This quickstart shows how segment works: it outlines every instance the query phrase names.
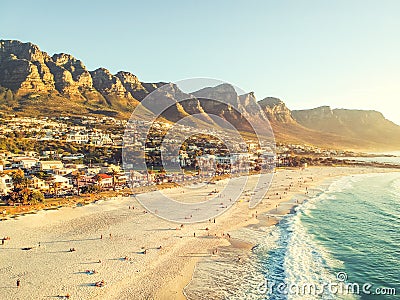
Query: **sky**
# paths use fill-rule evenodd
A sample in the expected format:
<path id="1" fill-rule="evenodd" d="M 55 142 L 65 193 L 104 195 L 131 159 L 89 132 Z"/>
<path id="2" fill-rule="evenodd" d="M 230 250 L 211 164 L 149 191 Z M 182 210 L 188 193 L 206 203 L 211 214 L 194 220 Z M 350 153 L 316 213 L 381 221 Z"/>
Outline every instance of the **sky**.
<path id="1" fill-rule="evenodd" d="M 166 81 L 170 82 L 197 77 L 215 78 L 235 85 L 248 92 L 253 91 L 259 100 L 270 95 L 282 99 L 290 109 L 304 109 L 327 105 L 333 108 L 372 109 L 380 111 L 389 119 L 400 125 L 400 0 L 315 0 L 287 1 L 283 0 L 247 1 L 227 0 L 177 1 L 66 1 L 19 1 L 2 1 L 0 9 L 3 13 L 0 19 L 0 39 L 15 39 L 36 44 L 51 55 L 59 52 L 69 53 L 82 60 L 90 71 L 102 66 L 114 73 L 120 70 L 130 71 L 146 82 Z"/>

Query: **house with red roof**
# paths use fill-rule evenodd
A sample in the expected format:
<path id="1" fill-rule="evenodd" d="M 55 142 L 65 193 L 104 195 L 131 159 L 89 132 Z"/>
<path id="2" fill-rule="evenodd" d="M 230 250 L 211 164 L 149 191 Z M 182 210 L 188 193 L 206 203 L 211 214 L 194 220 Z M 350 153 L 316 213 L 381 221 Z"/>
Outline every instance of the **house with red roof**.
<path id="1" fill-rule="evenodd" d="M 100 185 L 103 187 L 108 188 L 113 186 L 113 177 L 107 174 L 101 173 L 100 173 L 95 176 L 94 177 L 95 181 Z"/>

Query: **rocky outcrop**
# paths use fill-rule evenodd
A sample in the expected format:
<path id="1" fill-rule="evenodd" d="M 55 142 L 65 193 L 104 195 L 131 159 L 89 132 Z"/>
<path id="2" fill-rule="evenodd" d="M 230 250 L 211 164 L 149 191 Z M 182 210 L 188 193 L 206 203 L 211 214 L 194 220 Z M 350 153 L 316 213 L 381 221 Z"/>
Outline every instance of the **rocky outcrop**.
<path id="1" fill-rule="evenodd" d="M 132 98 L 131 94 L 126 90 L 119 78 L 111 74 L 107 69 L 103 68 L 99 68 L 94 71 L 90 72 L 93 80 L 93 85 L 99 92 L 105 96 L 114 96 L 123 98 L 124 97 L 128 97 Z"/>
<path id="2" fill-rule="evenodd" d="M 238 95 L 232 85 L 225 83 L 221 84 L 214 87 L 207 87 L 199 90 L 193 93 L 192 93 L 195 97 L 208 100 L 213 100 L 220 101 L 221 103 L 234 105 L 236 108 L 238 104 Z"/>
<path id="3" fill-rule="evenodd" d="M 317 108 L 306 110 L 294 110 L 292 113 L 297 122 L 307 128 L 324 132 L 350 137 L 367 141 L 372 141 L 385 144 L 389 141 L 394 144 L 400 145 L 400 127 L 392 122 L 386 119 L 380 112 L 369 110 L 332 109 L 328 106 L 322 106 Z"/>
<path id="4" fill-rule="evenodd" d="M 0 40 L 0 86 L 11 90 L 16 96 L 21 97 L 32 94 L 56 95 L 73 100 L 83 100 L 91 104 L 104 105 L 120 109 L 124 106 L 131 109 L 138 103 L 134 99 L 136 94 L 140 98 L 144 98 L 148 93 L 141 85 L 140 81 L 134 75 L 127 72 L 120 72 L 115 76 L 111 74 L 107 69 L 100 68 L 90 73 L 82 62 L 71 55 L 63 53 L 55 54 L 51 57 L 46 53 L 42 51 L 35 45 L 31 43 L 24 43 L 13 40 Z"/>
<path id="5" fill-rule="evenodd" d="M 63 95 L 71 97 L 72 96 L 80 97 L 81 95 L 79 91 L 79 86 L 77 82 L 75 82 L 73 78 L 71 73 L 63 67 L 56 64 L 52 61 L 51 61 L 47 63 L 47 64 L 52 73 L 54 77 L 55 85 L 56 90 L 62 94 Z"/>
<path id="6" fill-rule="evenodd" d="M 272 97 L 268 97 L 258 102 L 261 107 L 266 115 L 270 122 L 289 123 L 294 123 L 297 122 L 293 119 L 291 111 L 287 108 L 284 102 L 277 98 Z"/>
<path id="7" fill-rule="evenodd" d="M 126 91 L 130 93 L 133 98 L 140 100 L 144 99 L 148 94 L 149 92 L 144 88 L 142 84 L 136 76 L 129 72 L 121 71 L 115 75 L 120 81 L 126 90 Z"/>
<path id="8" fill-rule="evenodd" d="M 48 63 L 51 70 L 55 77 L 55 82 L 56 88 L 60 93 L 64 95 L 75 96 L 79 96 L 85 99 L 85 93 L 90 92 L 94 92 L 92 78 L 89 72 L 81 61 L 68 54 L 60 53 L 62 54 L 56 54 L 52 56 L 52 61 Z"/>
<path id="9" fill-rule="evenodd" d="M 19 59 L 22 59 L 34 62 L 34 61 L 41 62 L 48 61 L 49 57 L 47 53 L 40 50 L 39 47 L 31 43 L 23 43 L 19 41 L 13 40 L 0 40 L 0 63 L 9 58 L 13 56 Z"/>
<path id="10" fill-rule="evenodd" d="M 250 93 L 239 96 L 232 85 L 224 83 L 213 87 L 208 87 L 192 93 L 196 98 L 198 98 L 202 107 L 206 113 L 217 116 L 233 125 L 238 131 L 244 131 L 253 132 L 253 128 L 250 123 L 259 117 L 262 113 L 256 103 L 256 101 L 253 93 Z M 225 128 L 224 122 L 219 122 L 215 120 L 220 126 Z"/>
<path id="11" fill-rule="evenodd" d="M 138 104 L 145 99 L 146 113 L 155 112 L 163 118 L 173 122 L 186 118 L 193 124 L 200 124 L 212 127 L 227 128 L 224 124 L 229 123 L 239 131 L 254 132 L 257 120 L 269 119 L 278 141 L 314 144 L 338 148 L 342 146 L 358 148 L 369 148 L 375 145 L 383 145 L 400 147 L 400 127 L 384 118 L 382 114 L 372 111 L 335 109 L 325 106 L 310 110 L 290 111 L 280 99 L 269 97 L 258 102 L 253 92 L 239 95 L 233 85 L 227 84 L 204 88 L 190 94 L 182 92 L 176 84 L 162 82 L 154 83 L 142 83 L 132 72 L 120 71 L 114 75 L 103 67 L 90 72 L 82 62 L 71 55 L 63 53 L 50 56 L 34 44 L 11 40 L 0 40 L 0 109 L 9 112 L 40 112 L 47 115 L 58 113 L 82 114 L 91 113 L 127 117 Z M 161 112 L 160 107 L 169 107 Z M 265 126 L 265 122 L 260 122 L 260 126 Z"/>
<path id="12" fill-rule="evenodd" d="M 48 92 L 55 89 L 54 81 L 54 77 L 46 64 L 51 59 L 46 52 L 42 52 L 36 45 L 29 43 L 22 43 L 18 41 L 8 40 L 0 40 L 0 85 L 4 87 L 9 88 L 19 94 L 35 93 L 40 92 Z"/>
<path id="13" fill-rule="evenodd" d="M 117 76 L 111 74 L 107 69 L 103 68 L 99 68 L 94 71 L 90 72 L 93 82 L 93 86 L 106 100 L 108 105 L 112 107 L 121 111 L 132 111 L 134 107 L 138 105 L 139 101 L 134 98 L 130 92 L 126 89 L 124 85 L 121 81 Z"/>
<path id="14" fill-rule="evenodd" d="M 22 59 L 18 59 L 14 59 L 6 60 L 1 63 L 0 78 L 0 85 L 7 88 L 20 93 L 29 93 L 46 92 L 52 89 L 44 83 L 42 78 L 36 65 L 26 60 Z"/>
<path id="15" fill-rule="evenodd" d="M 92 88 L 93 86 L 92 79 L 90 74 L 83 63 L 72 56 L 68 54 L 60 53 L 62 54 L 56 54 L 52 56 L 53 62 L 58 66 L 62 67 L 66 70 L 70 72 L 74 81 L 82 88 Z"/>

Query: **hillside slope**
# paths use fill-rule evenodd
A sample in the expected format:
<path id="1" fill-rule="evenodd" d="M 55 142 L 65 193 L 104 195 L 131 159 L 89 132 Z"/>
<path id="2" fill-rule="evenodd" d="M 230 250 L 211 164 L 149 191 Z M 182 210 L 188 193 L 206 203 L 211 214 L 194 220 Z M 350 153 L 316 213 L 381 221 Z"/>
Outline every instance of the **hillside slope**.
<path id="1" fill-rule="evenodd" d="M 382 150 L 400 150 L 400 126 L 385 119 L 381 113 L 373 111 L 331 109 L 326 106 L 309 110 L 290 111 L 282 101 L 276 98 L 268 97 L 258 102 L 252 92 L 239 96 L 234 87 L 226 83 L 212 87 L 206 87 L 190 94 L 184 92 L 175 84 L 163 82 L 151 83 L 142 82 L 133 74 L 122 70 L 114 74 L 104 68 L 89 71 L 82 61 L 69 54 L 61 53 L 50 56 L 36 45 L 13 40 L 0 40 L 0 112 L 31 116 L 82 115 L 86 114 L 111 116 L 127 119 L 140 103 L 146 108 L 140 112 L 149 116 L 153 114 L 174 123 L 185 117 L 191 125 L 201 124 L 217 128 L 225 128 L 223 120 L 227 121 L 240 131 L 253 133 L 256 126 L 265 127 L 266 118 L 270 121 L 277 142 L 303 143 L 326 147 L 336 148 Z M 168 108 L 160 112 L 160 107 Z"/>

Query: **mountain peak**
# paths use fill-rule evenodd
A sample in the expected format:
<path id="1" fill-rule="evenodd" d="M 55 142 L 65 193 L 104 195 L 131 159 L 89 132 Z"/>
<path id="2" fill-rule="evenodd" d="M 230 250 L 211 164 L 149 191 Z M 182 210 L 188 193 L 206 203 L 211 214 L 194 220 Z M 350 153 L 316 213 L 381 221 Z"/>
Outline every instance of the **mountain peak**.
<path id="1" fill-rule="evenodd" d="M 37 61 L 42 62 L 51 58 L 49 56 L 46 52 L 41 51 L 38 46 L 32 43 L 28 42 L 23 42 L 16 40 L 0 40 L 0 62 L 6 59 L 12 55 L 18 59 L 22 59 L 30 61 Z"/>
<path id="2" fill-rule="evenodd" d="M 77 63 L 77 62 L 81 63 L 82 62 L 78 60 L 73 56 L 69 54 L 63 53 L 57 53 L 59 54 L 55 54 L 51 57 L 54 62 L 55 63 L 59 65 L 64 65 L 68 63 Z"/>
<path id="3" fill-rule="evenodd" d="M 292 116 L 291 111 L 288 109 L 283 101 L 277 98 L 273 97 L 267 97 L 262 100 L 258 102 L 259 104 L 263 109 L 268 119 L 273 123 L 295 123 L 295 121 Z"/>
<path id="4" fill-rule="evenodd" d="M 194 94 L 204 95 L 209 94 L 235 94 L 237 97 L 237 94 L 235 88 L 230 84 L 226 83 L 222 83 L 222 84 L 216 86 L 210 87 L 206 87 L 199 90 L 193 93 Z"/>
<path id="5" fill-rule="evenodd" d="M 212 126 L 223 126 L 222 122 L 218 122 L 210 116 L 217 116 L 230 123 L 240 131 L 253 132 L 254 128 L 248 123 L 268 117 L 279 141 L 305 143 L 323 146 L 357 148 L 391 148 L 400 146 L 400 127 L 385 119 L 381 113 L 374 111 L 332 109 L 328 106 L 322 106 L 310 110 L 290 111 L 282 100 L 272 97 L 265 98 L 257 103 L 253 91 L 239 96 L 232 84 L 224 83 L 211 87 L 207 87 L 189 94 L 182 92 L 175 84 L 166 82 L 150 83 L 141 82 L 136 75 L 126 71 L 120 71 L 113 75 L 108 69 L 104 68 L 88 71 L 82 61 L 67 53 L 60 53 L 50 56 L 35 44 L 12 40 L 0 40 L 0 109 L 7 112 L 31 115 L 33 111 L 38 115 L 70 114 L 82 115 L 94 113 L 122 117 L 127 117 L 139 103 L 149 95 L 153 95 L 147 103 L 147 109 L 156 111 L 165 104 L 172 106 L 160 115 L 165 119 L 173 122 L 187 116 L 196 116 L 192 118 Z M 151 93 L 164 85 L 166 86 L 157 93 Z"/>
<path id="6" fill-rule="evenodd" d="M 260 106 L 266 107 L 266 106 L 270 107 L 274 107 L 275 106 L 284 104 L 284 102 L 278 98 L 272 97 L 267 97 L 259 101 Z"/>

